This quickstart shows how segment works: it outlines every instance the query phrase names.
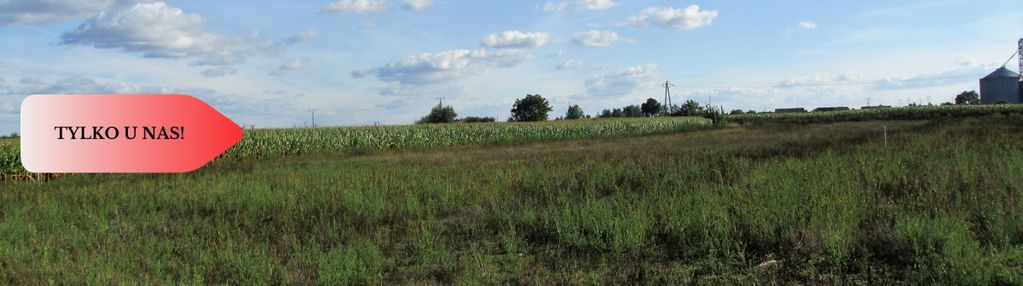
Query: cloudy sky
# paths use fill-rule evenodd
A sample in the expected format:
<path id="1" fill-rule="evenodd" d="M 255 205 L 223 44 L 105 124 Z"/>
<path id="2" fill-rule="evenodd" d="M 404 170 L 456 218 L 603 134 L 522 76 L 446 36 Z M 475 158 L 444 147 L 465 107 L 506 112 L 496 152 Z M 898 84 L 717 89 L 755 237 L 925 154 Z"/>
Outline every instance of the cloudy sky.
<path id="1" fill-rule="evenodd" d="M 243 126 L 288 127 L 307 125 L 310 109 L 317 109 L 317 125 L 407 124 L 424 115 L 440 96 L 462 116 L 493 116 L 505 121 L 515 98 L 537 93 L 549 98 L 560 116 L 570 104 L 580 104 L 588 114 L 663 96 L 662 82 L 671 80 L 674 101 L 693 100 L 734 109 L 768 110 L 780 107 L 861 106 L 868 103 L 893 105 L 950 101 L 960 91 L 977 89 L 977 80 L 1007 60 L 1023 32 L 1023 11 L 1017 1 L 667 1 L 583 0 L 489 1 L 469 0 L 318 0 L 286 1 L 240 0 L 194 1 L 100 0 L 0 0 L 0 133 L 17 132 L 21 99 L 30 94 L 79 93 L 182 93 L 200 97 Z"/>

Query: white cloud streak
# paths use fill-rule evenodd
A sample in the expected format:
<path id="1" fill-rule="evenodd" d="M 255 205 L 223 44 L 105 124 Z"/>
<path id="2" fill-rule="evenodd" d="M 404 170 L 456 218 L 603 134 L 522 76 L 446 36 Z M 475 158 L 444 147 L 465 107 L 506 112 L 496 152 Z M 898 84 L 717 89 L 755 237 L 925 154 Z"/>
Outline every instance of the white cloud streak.
<path id="1" fill-rule="evenodd" d="M 289 46 L 305 42 L 318 35 L 315 31 L 306 32 L 278 41 L 270 41 L 265 39 L 256 31 L 243 35 L 225 35 L 206 31 L 207 20 L 200 15 L 187 13 L 162 1 L 139 3 L 104 12 L 86 21 L 73 30 L 63 34 L 60 39 L 60 44 L 69 45 L 87 46 L 104 49 L 116 49 L 130 53 L 139 53 L 148 58 L 193 58 L 192 66 L 225 66 L 243 63 L 247 57 L 258 55 L 270 55 L 282 53 Z M 223 71 L 204 71 L 210 75 L 223 74 Z"/>
<path id="2" fill-rule="evenodd" d="M 512 30 L 488 35 L 480 40 L 480 45 L 488 48 L 509 49 L 533 48 L 543 46 L 549 41 L 550 37 L 549 33 L 537 32 L 523 32 L 515 30 Z"/>
<path id="3" fill-rule="evenodd" d="M 685 8 L 679 9 L 671 7 L 650 7 L 643 10 L 638 13 L 628 17 L 625 24 L 637 27 L 645 27 L 650 26 L 664 28 L 669 28 L 679 30 L 688 30 L 695 29 L 711 25 L 714 19 L 716 19 L 719 13 L 714 10 L 701 10 L 698 5 L 691 5 Z"/>
<path id="4" fill-rule="evenodd" d="M 483 49 L 475 50 L 458 49 L 434 53 L 424 53 L 388 63 L 374 68 L 356 71 L 351 74 L 354 78 L 360 78 L 372 76 L 383 82 L 394 85 L 388 90 L 399 89 L 406 86 L 423 86 L 447 83 L 461 79 L 473 73 L 491 68 L 506 68 L 515 66 L 532 58 L 532 55 L 516 49 L 489 50 Z"/>
<path id="5" fill-rule="evenodd" d="M 408 10 L 421 10 L 429 7 L 434 4 L 434 0 L 405 0 L 402 5 L 402 8 Z"/>
<path id="6" fill-rule="evenodd" d="M 569 59 L 560 64 L 555 68 L 558 70 L 576 70 L 581 69 L 585 67 L 585 62 L 581 60 L 579 60 Z"/>
<path id="7" fill-rule="evenodd" d="M 659 70 L 657 64 L 651 64 L 644 66 L 636 66 L 622 69 L 609 73 L 589 78 L 585 82 L 587 94 L 591 96 L 627 96 L 641 89 L 655 87 L 659 74 Z"/>
<path id="8" fill-rule="evenodd" d="M 308 62 L 308 58 L 302 57 L 298 57 L 289 60 L 282 64 L 274 71 L 269 74 L 275 76 L 281 76 L 286 75 L 291 72 L 308 68 L 309 64 Z"/>
<path id="9" fill-rule="evenodd" d="M 0 26 L 9 25 L 43 25 L 68 21 L 93 16 L 109 8 L 117 3 L 117 0 L 4 0 L 0 2 Z"/>
<path id="10" fill-rule="evenodd" d="M 363 14 L 361 13 L 381 12 L 390 10 L 390 6 L 385 0 L 338 0 L 322 7 L 320 11 L 335 14 L 350 13 Z"/>
<path id="11" fill-rule="evenodd" d="M 572 42 L 580 46 L 596 48 L 601 48 L 610 47 L 615 42 L 621 40 L 621 37 L 616 33 L 612 31 L 605 31 L 591 30 L 589 31 L 577 33 L 573 35 Z"/>
<path id="12" fill-rule="evenodd" d="M 620 4 L 612 0 L 563 0 L 559 1 L 547 1 L 541 8 L 542 11 L 550 13 L 560 13 L 569 10 L 604 10 L 613 8 L 619 6 Z"/>

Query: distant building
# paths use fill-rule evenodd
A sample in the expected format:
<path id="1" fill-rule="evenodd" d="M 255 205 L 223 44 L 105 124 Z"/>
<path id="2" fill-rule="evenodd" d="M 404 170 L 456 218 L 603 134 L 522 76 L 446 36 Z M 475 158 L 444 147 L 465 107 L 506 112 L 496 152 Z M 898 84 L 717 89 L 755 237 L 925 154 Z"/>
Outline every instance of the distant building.
<path id="1" fill-rule="evenodd" d="M 775 109 L 775 113 L 799 113 L 806 112 L 808 111 L 804 108 L 777 108 L 779 109 Z"/>
<path id="2" fill-rule="evenodd" d="M 1008 69 L 1003 66 L 981 79 L 980 80 L 980 95 L 982 104 L 1009 103 L 1021 103 L 1023 95 L 1019 74 Z"/>
<path id="3" fill-rule="evenodd" d="M 813 110 L 815 112 L 819 112 L 838 111 L 843 111 L 850 110 L 850 108 L 846 107 L 820 107 Z"/>

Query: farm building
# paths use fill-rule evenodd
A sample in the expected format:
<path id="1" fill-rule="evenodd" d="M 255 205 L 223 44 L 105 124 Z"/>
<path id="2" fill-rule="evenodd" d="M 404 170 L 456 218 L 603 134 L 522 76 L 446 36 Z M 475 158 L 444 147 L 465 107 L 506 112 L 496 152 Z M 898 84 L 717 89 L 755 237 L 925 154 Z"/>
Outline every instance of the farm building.
<path id="1" fill-rule="evenodd" d="M 1021 89 L 1020 74 L 1012 71 L 1003 66 L 981 79 L 980 80 L 980 90 L 981 102 L 985 104 L 1006 103 L 1021 103 L 1021 96 L 1022 98 Z"/>
<path id="2" fill-rule="evenodd" d="M 804 108 L 779 108 L 774 110 L 775 113 L 803 113 L 808 111 Z"/>
<path id="3" fill-rule="evenodd" d="M 819 112 L 838 111 L 843 111 L 850 110 L 850 108 L 846 107 L 818 107 L 813 110 L 813 112 Z"/>

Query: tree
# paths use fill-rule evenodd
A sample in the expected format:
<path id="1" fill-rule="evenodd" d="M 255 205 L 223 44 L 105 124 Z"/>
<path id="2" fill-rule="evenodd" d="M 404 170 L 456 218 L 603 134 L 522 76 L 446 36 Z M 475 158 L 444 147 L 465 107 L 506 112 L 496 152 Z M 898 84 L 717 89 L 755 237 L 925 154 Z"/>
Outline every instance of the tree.
<path id="1" fill-rule="evenodd" d="M 583 111 L 579 105 L 573 105 L 568 108 L 568 109 L 565 116 L 565 119 L 573 120 L 576 119 L 581 119 L 585 116 Z"/>
<path id="2" fill-rule="evenodd" d="M 625 118 L 626 117 L 640 117 L 644 116 L 644 115 L 640 107 L 636 105 L 628 105 L 630 106 L 626 106 L 623 110 Z"/>
<path id="3" fill-rule="evenodd" d="M 513 106 L 511 120 L 520 122 L 527 121 L 546 121 L 548 118 L 548 112 L 553 110 L 548 101 L 539 94 L 533 95 L 526 94 L 528 95 L 524 98 L 516 100 Z"/>
<path id="4" fill-rule="evenodd" d="M 469 123 L 479 123 L 494 122 L 497 120 L 493 117 L 480 117 L 470 116 L 462 119 L 461 120 L 462 122 Z"/>
<path id="5" fill-rule="evenodd" d="M 598 116 L 598 118 L 610 118 L 612 117 L 612 113 L 611 110 L 607 109 L 604 109 Z"/>
<path id="6" fill-rule="evenodd" d="M 956 96 L 955 100 L 955 104 L 960 105 L 967 105 L 980 104 L 980 97 L 976 91 L 965 91 Z"/>
<path id="7" fill-rule="evenodd" d="M 446 106 L 436 105 L 431 111 L 428 115 L 416 122 L 419 123 L 447 123 L 454 122 L 457 115 L 454 110 L 451 106 Z"/>
<path id="8" fill-rule="evenodd" d="M 620 117 L 625 117 L 625 114 L 622 109 L 618 108 L 614 108 L 612 111 L 611 117 L 619 118 Z"/>
<path id="9" fill-rule="evenodd" d="M 735 109 L 731 111 L 728 113 L 731 115 L 737 115 L 745 113 L 743 110 L 739 109 Z"/>
<path id="10" fill-rule="evenodd" d="M 672 115 L 677 116 L 699 116 L 703 114 L 703 108 L 696 101 L 692 100 L 688 100 Z"/>
<path id="11" fill-rule="evenodd" d="M 723 110 L 708 105 L 707 107 L 702 110 L 703 117 L 711 120 L 713 124 L 717 125 L 723 122 L 722 118 Z"/>
<path id="12" fill-rule="evenodd" d="M 652 98 L 648 98 L 646 102 L 641 105 L 641 110 L 644 115 L 648 116 L 652 116 L 657 115 L 661 111 L 662 105 L 656 100 Z"/>

